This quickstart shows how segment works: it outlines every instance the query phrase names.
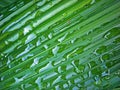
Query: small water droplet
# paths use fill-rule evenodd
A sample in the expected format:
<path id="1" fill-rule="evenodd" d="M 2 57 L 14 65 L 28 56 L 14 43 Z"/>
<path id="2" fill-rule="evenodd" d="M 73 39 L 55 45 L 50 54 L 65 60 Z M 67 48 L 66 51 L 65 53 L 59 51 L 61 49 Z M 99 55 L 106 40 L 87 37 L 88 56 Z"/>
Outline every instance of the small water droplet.
<path id="1" fill-rule="evenodd" d="M 25 35 L 30 32 L 31 29 L 32 31 L 32 26 L 29 25 L 24 28 L 24 33 L 23 31 L 24 35 Z"/>
<path id="2" fill-rule="evenodd" d="M 61 43 L 66 37 L 68 33 L 66 34 L 62 37 L 57 40 Z"/>
<path id="3" fill-rule="evenodd" d="M 56 47 L 52 49 L 53 56 L 54 55 L 56 55 L 59 49 L 59 46 L 56 46 Z"/>
<path id="4" fill-rule="evenodd" d="M 4 80 L 4 76 L 2 76 L 1 79 L 2 82 Z"/>
<path id="5" fill-rule="evenodd" d="M 39 88 L 40 90 L 42 86 L 41 81 L 42 80 L 41 77 L 38 77 L 35 82 L 38 86 Z"/>
<path id="6" fill-rule="evenodd" d="M 18 39 L 19 38 L 19 34 L 18 33 L 14 35 L 7 40 L 10 41 L 12 42 Z"/>
<path id="7" fill-rule="evenodd" d="M 95 2 L 95 0 L 92 0 L 90 4 L 94 4 Z"/>
<path id="8" fill-rule="evenodd" d="M 78 90 L 80 89 L 76 86 L 75 86 L 71 89 L 74 90 Z"/>
<path id="9" fill-rule="evenodd" d="M 18 79 L 17 77 L 14 77 L 15 81 L 15 83 L 19 83 L 19 82 L 23 81 L 23 78 Z"/>
<path id="10" fill-rule="evenodd" d="M 43 46 L 45 47 L 43 48 L 48 49 L 48 46 L 46 45 Z"/>
<path id="11" fill-rule="evenodd" d="M 43 5 L 46 1 L 47 0 L 41 0 L 41 1 L 37 3 L 38 8 L 39 7 Z"/>
<path id="12" fill-rule="evenodd" d="M 10 43 L 7 41 L 5 41 L 5 44 L 8 45 Z"/>
<path id="13" fill-rule="evenodd" d="M 39 72 L 42 72 L 48 69 L 53 68 L 52 62 L 49 62 L 48 64 L 40 69 Z"/>
<path id="14" fill-rule="evenodd" d="M 102 76 L 104 76 L 102 77 L 110 75 L 110 70 L 102 72 Z"/>
<path id="15" fill-rule="evenodd" d="M 36 46 L 38 46 L 42 43 L 41 42 L 39 38 L 37 42 L 36 41 Z"/>
<path id="16" fill-rule="evenodd" d="M 28 54 L 23 57 L 22 56 L 22 61 L 28 60 L 26 59 L 29 57 L 31 57 L 35 54 L 32 54 L 28 53 Z"/>
<path id="17" fill-rule="evenodd" d="M 29 35 L 26 40 L 25 43 L 26 45 L 28 43 L 37 37 L 36 34 L 33 33 Z"/>
<path id="18" fill-rule="evenodd" d="M 59 82 L 61 81 L 61 76 L 59 76 L 53 81 L 52 85 L 54 85 Z"/>
<path id="19" fill-rule="evenodd" d="M 49 40 L 50 39 L 52 38 L 52 34 L 51 32 L 48 36 Z"/>
<path id="20" fill-rule="evenodd" d="M 66 82 L 64 85 L 63 83 L 63 88 L 68 88 L 68 84 Z"/>

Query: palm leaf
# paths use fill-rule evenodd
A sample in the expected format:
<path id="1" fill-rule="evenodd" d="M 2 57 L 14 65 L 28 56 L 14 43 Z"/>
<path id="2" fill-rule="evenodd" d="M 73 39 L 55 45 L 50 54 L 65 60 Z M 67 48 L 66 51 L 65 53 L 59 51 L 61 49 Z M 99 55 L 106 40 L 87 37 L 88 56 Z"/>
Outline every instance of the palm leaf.
<path id="1" fill-rule="evenodd" d="M 83 90 L 100 90 L 119 89 L 120 85 L 120 54 L 119 56 L 120 48 L 120 1 L 118 0 L 26 0 L 22 0 L 18 1 L 14 0 L 13 1 L 5 0 L 1 0 L 0 3 L 0 79 L 0 90 L 36 90 Z"/>

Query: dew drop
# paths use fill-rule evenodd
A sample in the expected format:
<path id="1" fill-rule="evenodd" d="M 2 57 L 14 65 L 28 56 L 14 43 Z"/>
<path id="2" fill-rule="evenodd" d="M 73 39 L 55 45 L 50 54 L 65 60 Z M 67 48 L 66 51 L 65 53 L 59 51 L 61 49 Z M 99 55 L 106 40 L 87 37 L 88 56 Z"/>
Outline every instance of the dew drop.
<path id="1" fill-rule="evenodd" d="M 39 40 L 36 42 L 36 46 L 39 46 L 41 43 L 41 41 Z"/>
<path id="2" fill-rule="evenodd" d="M 47 70 L 51 68 L 53 68 L 52 62 L 49 62 L 46 66 L 40 69 L 39 72 L 41 72 Z"/>
<path id="3" fill-rule="evenodd" d="M 25 43 L 26 45 L 28 43 L 37 37 L 36 34 L 33 33 L 29 35 L 26 40 Z"/>
<path id="4" fill-rule="evenodd" d="M 68 33 L 66 34 L 62 37 L 57 40 L 61 43 L 66 37 Z"/>
<path id="5" fill-rule="evenodd" d="M 80 89 L 76 86 L 75 86 L 71 89 L 74 90 L 78 90 Z"/>
<path id="6" fill-rule="evenodd" d="M 38 86 L 39 88 L 42 87 L 41 83 L 41 79 L 42 78 L 38 77 L 35 82 Z"/>
<path id="7" fill-rule="evenodd" d="M 39 59 L 40 59 L 38 56 L 36 59 L 35 57 L 33 64 L 29 67 L 32 67 L 39 63 Z"/>
<path id="8" fill-rule="evenodd" d="M 47 0 L 42 0 L 36 4 L 38 5 L 36 6 L 40 6 L 39 7 L 43 5 L 46 1 Z"/>
<path id="9" fill-rule="evenodd" d="M 23 81 L 23 78 L 17 79 L 19 78 L 14 77 L 15 81 L 15 83 L 19 83 L 19 82 Z"/>
<path id="10" fill-rule="evenodd" d="M 28 54 L 23 57 L 22 56 L 22 61 L 24 61 L 29 57 L 33 56 L 33 54 L 29 54 L 31 53 Z M 23 52 L 23 54 L 24 54 L 24 53 Z"/>
<path id="11" fill-rule="evenodd" d="M 68 84 L 66 82 L 64 85 L 63 83 L 63 88 L 68 88 Z"/>
<path id="12" fill-rule="evenodd" d="M 7 41 L 5 41 L 5 44 L 8 45 L 10 43 Z"/>
<path id="13" fill-rule="evenodd" d="M 43 48 L 48 49 L 48 46 L 46 45 L 43 46 L 45 47 Z"/>
<path id="14" fill-rule="evenodd" d="M 94 4 L 95 2 L 95 0 L 91 0 L 93 1 L 89 4 Z"/>
<path id="15" fill-rule="evenodd" d="M 29 31 L 33 29 L 32 28 L 29 24 L 28 27 L 27 25 L 24 29 L 24 32 L 23 32 L 25 36 L 28 32 L 29 34 Z"/>
<path id="16" fill-rule="evenodd" d="M 56 55 L 59 49 L 59 46 L 56 46 L 56 47 L 52 49 L 52 53 L 55 55 Z"/>
<path id="17" fill-rule="evenodd" d="M 61 81 L 61 76 L 59 76 L 53 81 L 52 85 L 53 85 Z"/>
<path id="18" fill-rule="evenodd" d="M 52 38 L 52 34 L 51 32 L 48 36 L 49 40 L 50 39 Z"/>
<path id="19" fill-rule="evenodd" d="M 4 80 L 4 76 L 2 76 L 1 79 L 2 82 Z"/>

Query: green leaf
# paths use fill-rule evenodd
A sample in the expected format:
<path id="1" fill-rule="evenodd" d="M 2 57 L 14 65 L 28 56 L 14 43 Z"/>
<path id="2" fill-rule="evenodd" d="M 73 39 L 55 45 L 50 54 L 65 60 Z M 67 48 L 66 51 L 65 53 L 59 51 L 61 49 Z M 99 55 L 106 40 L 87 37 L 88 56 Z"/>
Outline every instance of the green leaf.
<path id="1" fill-rule="evenodd" d="M 14 0 L 13 1 L 5 0 L 1 0 L 0 3 L 0 90 L 62 90 L 111 90 L 111 89 L 115 90 L 119 89 L 120 75 L 120 21 L 120 0 L 22 0 L 18 1 Z"/>

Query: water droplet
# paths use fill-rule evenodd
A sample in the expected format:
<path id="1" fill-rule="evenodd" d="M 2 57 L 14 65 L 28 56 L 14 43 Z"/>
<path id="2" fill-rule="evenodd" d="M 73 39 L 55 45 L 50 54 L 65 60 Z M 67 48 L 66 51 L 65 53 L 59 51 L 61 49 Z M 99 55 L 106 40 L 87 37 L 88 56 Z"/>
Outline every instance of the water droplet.
<path id="1" fill-rule="evenodd" d="M 32 31 L 32 27 L 29 25 L 24 28 L 24 33 L 23 31 L 24 35 L 25 35 L 30 32 L 31 29 Z"/>
<path id="2" fill-rule="evenodd" d="M 66 34 L 62 37 L 57 40 L 61 43 L 66 37 L 68 33 Z"/>
<path id="3" fill-rule="evenodd" d="M 63 88 L 68 88 L 68 84 L 66 82 L 64 85 L 63 83 Z"/>
<path id="4" fill-rule="evenodd" d="M 36 46 L 38 46 L 42 43 L 41 42 L 39 38 L 37 42 L 36 41 Z"/>
<path id="5" fill-rule="evenodd" d="M 102 72 L 102 76 L 104 76 L 102 77 L 110 75 L 110 70 Z"/>
<path id="6" fill-rule="evenodd" d="M 56 47 L 52 49 L 52 53 L 55 55 L 56 55 L 59 49 L 59 46 L 56 46 Z"/>
<path id="7" fill-rule="evenodd" d="M 41 38 L 41 42 L 44 42 L 47 38 L 46 37 L 42 35 Z"/>
<path id="8" fill-rule="evenodd" d="M 40 57 L 37 57 L 35 58 L 33 64 L 29 67 L 32 67 L 39 63 L 39 61 Z"/>
<path id="9" fill-rule="evenodd" d="M 10 43 L 7 41 L 5 41 L 5 44 L 8 45 Z"/>
<path id="10" fill-rule="evenodd" d="M 35 46 L 31 44 L 27 44 L 27 46 L 24 51 L 19 54 L 18 54 L 16 58 L 17 58 L 25 54 L 31 50 L 31 49 Z M 29 56 L 31 56 L 31 54 L 30 54 L 25 57 L 23 58 L 25 59 Z"/>
<path id="11" fill-rule="evenodd" d="M 76 84 L 80 82 L 82 80 L 79 78 L 75 78 L 74 80 L 74 84 L 75 82 Z"/>
<path id="12" fill-rule="evenodd" d="M 4 80 L 4 76 L 2 76 L 1 79 L 2 82 Z"/>
<path id="13" fill-rule="evenodd" d="M 52 85 L 54 85 L 59 82 L 61 81 L 61 76 L 59 76 L 53 81 Z"/>
<path id="14" fill-rule="evenodd" d="M 95 0 L 92 0 L 90 4 L 94 4 L 95 2 Z"/>
<path id="15" fill-rule="evenodd" d="M 28 60 L 26 59 L 29 57 L 31 57 L 35 54 L 32 54 L 28 53 L 28 54 L 23 57 L 22 56 L 22 61 Z"/>
<path id="16" fill-rule="evenodd" d="M 48 46 L 46 45 L 43 46 L 45 47 L 43 48 L 48 49 Z"/>
<path id="17" fill-rule="evenodd" d="M 41 1 L 37 3 L 38 8 L 39 7 L 43 5 L 46 1 L 47 0 L 41 0 Z"/>
<path id="18" fill-rule="evenodd" d="M 71 40 L 72 45 L 75 41 L 76 39 L 76 38 L 75 38 Z"/>
<path id="19" fill-rule="evenodd" d="M 100 77 L 97 75 L 95 78 L 95 82 L 96 80 L 95 84 L 100 84 L 101 82 Z"/>
<path id="20" fill-rule="evenodd" d="M 8 59 L 7 64 L 8 66 L 10 63 L 10 59 Z"/>
<path id="21" fill-rule="evenodd" d="M 56 72 L 52 72 L 52 73 L 45 75 L 44 79 L 42 80 L 46 80 L 51 78 L 55 76 L 56 75 L 58 74 Z"/>
<path id="22" fill-rule="evenodd" d="M 75 72 L 69 72 L 71 73 L 67 73 L 66 78 L 67 79 L 69 79 L 74 76 L 77 75 Z"/>
<path id="23" fill-rule="evenodd" d="M 80 89 L 76 86 L 75 86 L 71 89 L 74 90 L 78 90 Z"/>
<path id="24" fill-rule="evenodd" d="M 53 68 L 52 62 L 49 62 L 46 66 L 40 69 L 39 72 L 42 72 L 48 69 Z"/>
<path id="25" fill-rule="evenodd" d="M 18 39 L 19 38 L 19 34 L 18 33 L 14 35 L 7 40 L 10 41 L 12 42 Z"/>
<path id="26" fill-rule="evenodd" d="M 49 40 L 50 39 L 52 38 L 52 34 L 51 32 L 48 36 Z"/>
<path id="27" fill-rule="evenodd" d="M 41 80 L 42 80 L 41 77 L 38 77 L 35 82 L 38 86 L 40 89 L 42 87 Z"/>
<path id="28" fill-rule="evenodd" d="M 15 81 L 15 83 L 19 83 L 19 82 L 23 81 L 23 78 L 17 79 L 19 78 L 14 77 Z"/>
<path id="29" fill-rule="evenodd" d="M 26 45 L 28 43 L 37 37 L 36 34 L 33 33 L 29 35 L 26 40 L 25 43 Z"/>

